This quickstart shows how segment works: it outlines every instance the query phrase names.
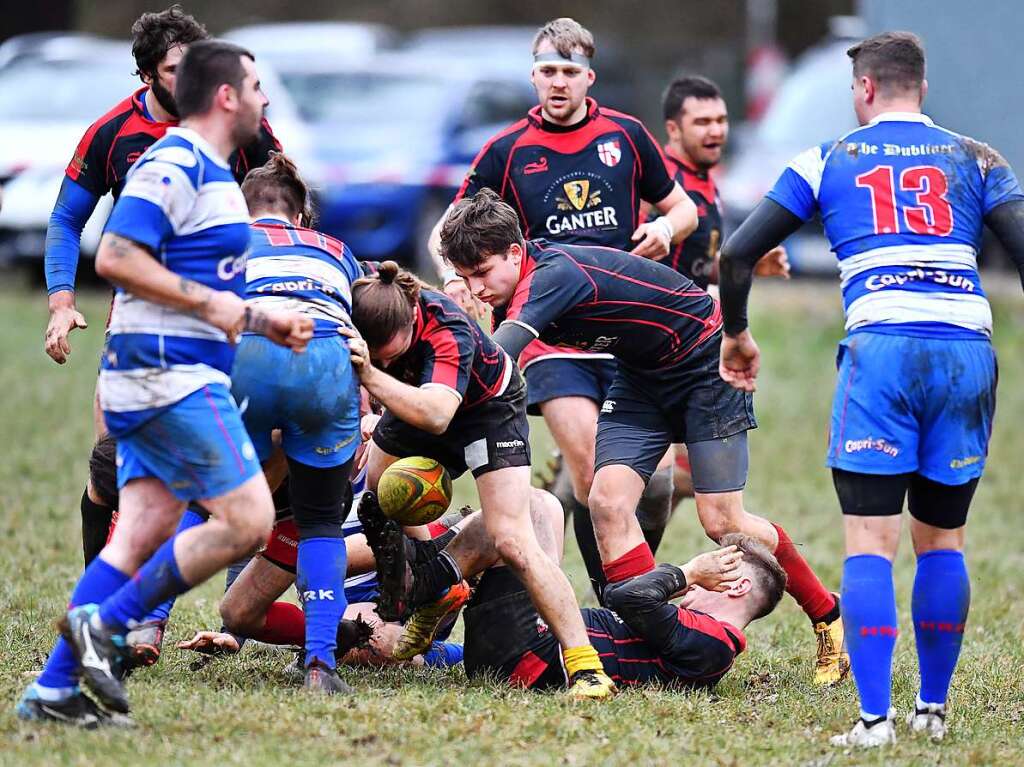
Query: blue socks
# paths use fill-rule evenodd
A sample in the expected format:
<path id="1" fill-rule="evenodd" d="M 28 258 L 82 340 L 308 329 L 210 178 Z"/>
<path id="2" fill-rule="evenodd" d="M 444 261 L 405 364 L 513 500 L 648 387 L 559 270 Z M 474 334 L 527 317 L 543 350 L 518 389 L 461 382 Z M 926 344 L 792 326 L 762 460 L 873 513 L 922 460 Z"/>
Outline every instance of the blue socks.
<path id="1" fill-rule="evenodd" d="M 462 644 L 451 642 L 434 641 L 431 646 L 430 650 L 423 656 L 425 667 L 447 668 L 458 664 L 463 661 L 464 649 Z"/>
<path id="2" fill-rule="evenodd" d="M 347 563 L 347 557 L 344 539 L 340 537 L 318 537 L 300 540 L 298 547 L 296 585 L 303 603 L 305 615 L 306 652 L 305 663 L 307 668 L 315 658 L 331 669 L 336 667 L 335 652 L 338 626 L 347 605 L 344 586 Z"/>
<path id="3" fill-rule="evenodd" d="M 70 606 L 99 602 L 116 591 L 128 580 L 129 576 L 116 569 L 101 558 L 97 556 L 87 567 L 80 578 L 71 596 Z M 78 664 L 70 647 L 63 638 L 59 638 L 36 683 L 40 687 L 59 689 L 70 694 L 77 685 L 79 673 Z"/>
<path id="4" fill-rule="evenodd" d="M 166 622 L 173 607 L 176 596 L 160 604 L 144 617 L 143 622 L 152 622 L 157 621 Z M 184 513 L 176 530 L 176 534 L 182 532 L 207 521 L 205 517 L 189 508 Z"/>
<path id="5" fill-rule="evenodd" d="M 100 618 L 107 626 L 124 631 L 163 602 L 189 590 L 191 586 L 184 581 L 176 563 L 173 550 L 177 534 L 164 543 L 142 567 L 135 576 L 100 604 L 99 612 Z"/>
<path id="6" fill-rule="evenodd" d="M 912 611 L 921 681 L 919 698 L 925 703 L 945 704 L 951 680 L 958 660 L 970 602 L 970 583 L 962 552 L 947 550 L 935 550 L 918 556 L 912 599 Z"/>
<path id="7" fill-rule="evenodd" d="M 846 558 L 843 569 L 841 603 L 847 645 L 851 661 L 851 665 L 861 704 L 862 717 L 869 719 L 887 716 L 891 700 L 892 657 L 898 631 L 895 597 L 891 561 L 876 555 L 857 555 Z"/>

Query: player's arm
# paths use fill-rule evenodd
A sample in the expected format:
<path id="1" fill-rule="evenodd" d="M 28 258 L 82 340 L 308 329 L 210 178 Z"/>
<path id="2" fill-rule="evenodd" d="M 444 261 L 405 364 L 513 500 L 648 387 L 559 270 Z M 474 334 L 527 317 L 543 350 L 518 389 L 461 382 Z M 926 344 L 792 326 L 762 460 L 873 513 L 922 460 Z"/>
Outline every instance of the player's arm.
<path id="1" fill-rule="evenodd" d="M 691 233 L 698 225 L 697 209 L 693 202 L 676 182 L 667 196 L 653 206 L 663 215 L 640 225 L 631 236 L 632 241 L 639 243 L 631 250 L 633 254 L 657 260 L 664 258 L 670 251 L 672 244 L 679 242 Z"/>
<path id="2" fill-rule="evenodd" d="M 997 237 L 1007 254 L 1018 270 L 1023 288 L 1024 286 L 1024 200 L 1015 199 L 1004 203 L 991 210 L 984 218 L 985 223 Z"/>
<path id="3" fill-rule="evenodd" d="M 631 579 L 608 585 L 603 596 L 604 602 L 612 610 L 640 637 L 660 655 L 671 653 L 676 665 L 686 665 L 686 635 L 692 630 L 679 620 L 679 609 L 668 601 L 684 592 L 693 584 L 711 590 L 724 591 L 738 577 L 742 554 L 734 545 L 696 556 L 681 567 L 667 564 L 659 565 L 653 570 Z M 696 657 L 689 660 L 698 664 L 704 659 Z"/>
<path id="4" fill-rule="evenodd" d="M 350 359 L 363 387 L 393 415 L 408 424 L 432 434 L 443 434 L 447 429 L 461 402 L 462 396 L 460 392 L 446 385 L 430 383 L 419 386 L 413 386 L 400 381 L 372 363 L 367 345 L 355 329 L 342 326 L 338 332 L 349 339 Z"/>
<path id="5" fill-rule="evenodd" d="M 747 326 L 747 305 L 755 267 L 761 258 L 802 226 L 804 220 L 773 200 L 765 198 L 755 209 L 723 247 L 719 263 L 719 286 L 724 325 L 720 364 L 720 376 L 737 389 L 751 392 L 755 390 L 760 358 L 759 350 Z"/>
<path id="6" fill-rule="evenodd" d="M 85 318 L 77 309 L 75 301 L 75 281 L 80 250 L 81 234 L 99 199 L 97 195 L 65 176 L 48 224 L 44 254 L 44 267 L 48 293 L 49 319 L 45 337 L 45 351 L 56 363 L 63 364 L 71 352 L 68 336 L 73 329 L 88 327 Z"/>

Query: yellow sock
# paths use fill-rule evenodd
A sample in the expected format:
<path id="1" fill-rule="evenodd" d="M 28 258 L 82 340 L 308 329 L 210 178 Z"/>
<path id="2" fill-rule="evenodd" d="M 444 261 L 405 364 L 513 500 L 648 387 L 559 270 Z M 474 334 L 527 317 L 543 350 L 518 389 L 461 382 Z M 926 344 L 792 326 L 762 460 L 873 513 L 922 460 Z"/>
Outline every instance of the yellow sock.
<path id="1" fill-rule="evenodd" d="M 578 647 L 565 649 L 563 652 L 563 656 L 568 676 L 571 678 L 580 671 L 586 670 L 603 671 L 602 664 L 596 651 L 590 644 Z"/>

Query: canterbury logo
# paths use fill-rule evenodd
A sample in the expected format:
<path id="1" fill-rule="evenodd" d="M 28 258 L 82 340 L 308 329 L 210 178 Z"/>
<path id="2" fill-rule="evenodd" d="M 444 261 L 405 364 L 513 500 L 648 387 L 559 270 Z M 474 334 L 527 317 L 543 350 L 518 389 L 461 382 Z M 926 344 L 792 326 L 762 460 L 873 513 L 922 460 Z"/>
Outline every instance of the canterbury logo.
<path id="1" fill-rule="evenodd" d="M 529 175 L 548 171 L 549 169 L 547 156 L 543 156 L 537 161 L 526 164 L 523 171 L 524 175 Z"/>

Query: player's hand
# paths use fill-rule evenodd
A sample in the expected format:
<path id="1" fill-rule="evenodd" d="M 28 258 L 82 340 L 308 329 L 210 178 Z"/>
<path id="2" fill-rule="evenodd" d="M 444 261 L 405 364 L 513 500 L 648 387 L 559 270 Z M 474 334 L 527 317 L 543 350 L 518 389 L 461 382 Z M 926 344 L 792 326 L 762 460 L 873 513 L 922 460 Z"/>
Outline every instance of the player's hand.
<path id="1" fill-rule="evenodd" d="M 375 413 L 368 413 L 361 418 L 360 427 L 361 438 L 364 442 L 369 440 L 382 416 Z"/>
<path id="2" fill-rule="evenodd" d="M 752 392 L 756 391 L 756 378 L 759 371 L 760 361 L 760 351 L 748 329 L 733 337 L 723 334 L 721 347 L 719 372 L 722 379 L 734 387 L 743 391 Z"/>
<path id="3" fill-rule="evenodd" d="M 790 279 L 790 264 L 788 258 L 787 252 L 784 246 L 779 245 L 768 252 L 757 261 L 753 272 L 755 276 L 777 276 L 786 279 Z"/>
<path id="4" fill-rule="evenodd" d="M 631 236 L 631 240 L 638 243 L 630 252 L 636 255 L 656 260 L 660 260 L 669 254 L 671 245 L 671 238 L 664 226 L 653 221 L 640 225 Z"/>
<path id="5" fill-rule="evenodd" d="M 208 631 L 197 631 L 192 639 L 178 643 L 177 648 L 181 650 L 190 650 L 208 655 L 233 654 L 238 652 L 240 648 L 236 638 L 228 632 Z"/>
<path id="6" fill-rule="evenodd" d="M 688 585 L 696 585 L 711 591 L 725 591 L 739 578 L 742 554 L 736 546 L 730 546 L 701 554 L 693 558 L 682 568 Z"/>
<path id="7" fill-rule="evenodd" d="M 247 314 L 246 330 L 257 332 L 263 335 L 276 344 L 286 347 L 297 353 L 304 352 L 313 336 L 314 324 L 313 319 L 299 312 L 289 311 L 280 311 L 266 312 L 259 310 L 250 309 Z"/>
<path id="8" fill-rule="evenodd" d="M 244 300 L 237 295 L 228 291 L 211 290 L 209 296 L 202 308 L 198 313 L 201 318 L 223 331 L 227 335 L 229 342 L 235 343 L 245 328 L 246 312 L 246 305 Z"/>
<path id="9" fill-rule="evenodd" d="M 59 291 L 50 296 L 50 315 L 46 331 L 44 346 L 46 352 L 57 364 L 64 364 L 71 353 L 69 337 L 71 331 L 78 328 L 87 328 L 87 323 L 83 315 L 76 309 L 73 291 Z"/>
<path id="10" fill-rule="evenodd" d="M 339 334 L 347 338 L 350 354 L 350 360 L 354 370 L 361 380 L 370 375 L 373 368 L 367 344 L 356 329 L 341 325 L 338 329 Z"/>
<path id="11" fill-rule="evenodd" d="M 443 289 L 446 295 L 453 300 L 474 320 L 480 320 L 486 315 L 486 307 L 480 300 L 473 296 L 464 280 L 460 278 L 446 282 Z"/>

